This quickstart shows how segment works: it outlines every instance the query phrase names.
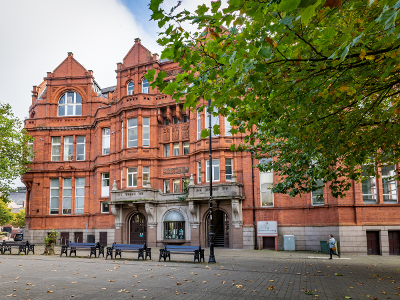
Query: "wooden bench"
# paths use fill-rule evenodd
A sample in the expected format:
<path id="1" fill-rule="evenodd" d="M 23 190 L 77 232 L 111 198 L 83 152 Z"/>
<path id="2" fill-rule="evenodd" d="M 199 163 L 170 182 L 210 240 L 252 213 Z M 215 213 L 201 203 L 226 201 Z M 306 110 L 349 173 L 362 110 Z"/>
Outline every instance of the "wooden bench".
<path id="1" fill-rule="evenodd" d="M 25 255 L 30 253 L 31 251 L 34 255 L 34 249 L 35 245 L 31 244 L 27 241 L 4 241 L 4 239 L 2 243 L 0 246 L 0 250 L 1 254 L 5 254 L 6 250 L 7 252 L 8 250 L 11 255 L 11 249 L 14 248 L 18 248 L 19 252 L 18 253 L 19 255 L 22 251 Z"/>
<path id="2" fill-rule="evenodd" d="M 143 260 L 146 260 L 149 256 L 151 260 L 151 248 L 147 248 L 145 243 L 143 244 L 119 244 L 113 243 L 112 247 L 107 247 L 107 251 L 106 258 L 107 260 L 110 255 L 112 260 L 113 256 L 113 250 L 115 250 L 115 254 L 114 257 L 117 258 L 118 254 L 122 259 L 121 254 L 123 252 L 138 252 L 138 258 L 139 260 L 141 256 Z"/>
<path id="3" fill-rule="evenodd" d="M 201 249 L 201 246 L 191 246 L 171 245 L 167 245 L 166 243 L 164 249 L 160 249 L 159 261 L 163 258 L 164 258 L 164 262 L 168 256 L 169 260 L 170 260 L 170 255 L 172 251 L 172 253 L 183 254 L 193 254 L 194 256 L 194 263 L 197 259 L 200 263 L 202 258 L 204 263 L 204 249 Z"/>
<path id="4" fill-rule="evenodd" d="M 98 257 L 102 253 L 104 258 L 104 246 L 100 246 L 99 242 L 95 243 L 74 243 L 68 242 L 66 246 L 62 246 L 60 257 L 65 253 L 66 257 L 67 255 L 68 247 L 70 250 L 69 257 L 74 252 L 76 257 L 76 251 L 79 250 L 90 250 L 90 259 L 93 254 L 97 258 L 96 254 L 97 248 L 99 252 Z"/>

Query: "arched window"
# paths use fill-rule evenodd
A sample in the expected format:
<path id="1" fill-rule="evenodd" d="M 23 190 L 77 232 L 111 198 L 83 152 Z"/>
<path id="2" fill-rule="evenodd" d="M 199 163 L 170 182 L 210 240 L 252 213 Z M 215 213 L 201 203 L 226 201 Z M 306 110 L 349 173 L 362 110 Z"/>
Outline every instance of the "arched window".
<path id="1" fill-rule="evenodd" d="M 59 100 L 58 111 L 58 116 L 78 116 L 82 115 L 82 99 L 80 95 L 76 92 L 72 91 L 68 91 L 61 96 Z"/>
<path id="2" fill-rule="evenodd" d="M 127 88 L 127 95 L 133 95 L 134 93 L 134 84 L 132 81 L 128 83 Z"/>
<path id="3" fill-rule="evenodd" d="M 174 210 L 175 211 L 171 211 L 165 216 L 164 221 L 164 238 L 167 239 L 180 239 L 184 240 L 185 238 L 185 220 L 183 215 L 179 212 Z"/>
<path id="4" fill-rule="evenodd" d="M 142 81 L 142 93 L 144 93 L 148 94 L 149 92 L 149 84 L 147 80 L 147 79 L 144 78 Z"/>

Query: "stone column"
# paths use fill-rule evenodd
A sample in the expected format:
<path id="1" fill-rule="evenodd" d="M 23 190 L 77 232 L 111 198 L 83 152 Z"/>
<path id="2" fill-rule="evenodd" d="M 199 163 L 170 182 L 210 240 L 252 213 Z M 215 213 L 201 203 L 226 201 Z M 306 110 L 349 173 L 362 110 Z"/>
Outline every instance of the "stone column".
<path id="1" fill-rule="evenodd" d="M 154 204 L 148 203 L 145 204 L 145 208 L 147 215 L 148 219 L 147 226 L 148 224 L 147 231 L 147 246 L 150 247 L 156 247 L 157 245 L 157 225 L 156 210 Z"/>

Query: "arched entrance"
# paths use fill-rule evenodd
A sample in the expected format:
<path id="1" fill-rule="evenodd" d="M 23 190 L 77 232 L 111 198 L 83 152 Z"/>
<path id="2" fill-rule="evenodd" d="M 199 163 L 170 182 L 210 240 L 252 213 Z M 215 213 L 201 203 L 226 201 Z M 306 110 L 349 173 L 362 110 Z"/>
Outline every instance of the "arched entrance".
<path id="1" fill-rule="evenodd" d="M 129 240 L 130 244 L 143 244 L 147 242 L 147 223 L 145 217 L 140 213 L 135 213 L 131 218 L 129 223 L 130 225 Z"/>
<path id="2" fill-rule="evenodd" d="M 213 218 L 214 240 L 214 247 L 222 247 L 229 248 L 229 218 L 227 214 L 223 211 L 219 210 L 215 210 L 214 212 L 213 210 Z M 209 248 L 209 242 L 210 222 L 210 218 L 208 213 L 207 220 L 206 228 L 207 234 L 206 233 L 207 237 L 206 243 Z"/>

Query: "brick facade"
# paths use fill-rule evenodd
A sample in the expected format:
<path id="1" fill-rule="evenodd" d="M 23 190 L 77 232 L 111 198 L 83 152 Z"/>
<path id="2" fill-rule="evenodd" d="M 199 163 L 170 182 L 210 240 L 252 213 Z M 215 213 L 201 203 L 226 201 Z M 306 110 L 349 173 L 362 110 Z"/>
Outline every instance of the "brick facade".
<path id="1" fill-rule="evenodd" d="M 166 242 L 208 246 L 208 200 L 206 176 L 206 161 L 208 157 L 208 139 L 197 139 L 197 113 L 183 109 L 183 103 L 175 103 L 169 95 L 160 94 L 156 89 L 143 90 L 143 76 L 150 69 L 167 72 L 167 80 L 173 80 L 181 71 L 176 63 L 161 60 L 147 49 L 137 40 L 122 62 L 117 64 L 116 86 L 100 90 L 92 74 L 75 60 L 72 53 L 52 72 L 48 72 L 43 82 L 32 90 L 32 104 L 29 109 L 29 119 L 25 120 L 25 128 L 35 139 L 33 146 L 35 153 L 29 172 L 22 177 L 27 189 L 26 234 L 32 242 L 40 243 L 48 230 L 56 229 L 63 233 L 63 242 L 81 237 L 86 241 L 86 233 L 103 243 L 144 241 L 151 246 L 159 246 Z M 381 254 L 388 254 L 387 231 L 400 229 L 400 206 L 396 203 L 388 204 L 383 201 L 382 179 L 377 179 L 377 204 L 363 204 L 361 184 L 355 184 L 344 199 L 334 199 L 325 186 L 323 205 L 312 205 L 311 195 L 291 198 L 285 195 L 274 195 L 273 207 L 261 207 L 260 190 L 260 173 L 251 166 L 259 163 L 247 153 L 230 152 L 229 145 L 243 143 L 243 135 L 225 135 L 225 118 L 219 116 L 221 135 L 212 138 L 213 159 L 218 160 L 219 180 L 215 181 L 214 225 L 223 246 L 234 248 L 258 248 L 254 225 L 258 221 L 277 221 L 279 226 L 278 249 L 282 247 L 282 235 L 295 234 L 297 250 L 319 250 L 319 240 L 326 240 L 328 233 L 336 235 L 341 243 L 342 252 L 367 254 L 366 231 L 373 230 L 381 231 Z M 184 221 L 178 224 L 166 219 L 171 211 L 178 212 Z M 234 171 L 233 178 L 226 180 L 226 162 L 231 164 Z M 131 81 L 134 85 L 134 92 L 128 96 L 128 86 Z M 200 115 L 203 130 L 206 116 L 203 110 Z M 80 97 L 82 104 L 68 102 Z M 179 146 L 179 155 L 174 155 L 174 147 Z M 182 153 L 188 142 L 189 154 Z M 179 182 L 179 192 L 174 190 L 174 184 Z M 170 157 L 164 155 L 169 144 Z M 188 184 L 185 195 L 183 178 Z M 169 180 L 170 194 L 165 190 Z M 198 175 L 198 163 L 202 169 Z M 60 102 L 65 94 L 65 103 Z M 84 144 L 84 157 L 81 153 Z"/>

